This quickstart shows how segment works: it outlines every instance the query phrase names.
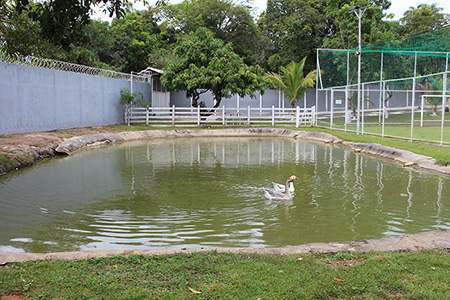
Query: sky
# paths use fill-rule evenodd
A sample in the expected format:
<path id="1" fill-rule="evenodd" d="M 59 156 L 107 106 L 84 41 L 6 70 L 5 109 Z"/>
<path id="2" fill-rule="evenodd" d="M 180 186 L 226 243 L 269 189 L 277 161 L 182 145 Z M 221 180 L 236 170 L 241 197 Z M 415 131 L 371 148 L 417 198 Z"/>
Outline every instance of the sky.
<path id="1" fill-rule="evenodd" d="M 390 9 L 384 12 L 394 14 L 394 20 L 397 20 L 404 16 L 402 14 L 412 6 L 415 7 L 422 3 L 430 5 L 434 3 L 438 5 L 436 6 L 444 9 L 442 12 L 450 14 L 450 0 L 419 0 L 421 1 L 413 0 L 391 0 L 391 5 Z M 265 10 L 267 4 L 267 0 L 253 0 L 254 5 L 257 9 L 257 13 L 258 15 Z M 106 15 L 96 14 L 92 17 L 95 19 L 100 18 L 103 20 L 107 20 Z M 136 9 L 143 9 L 144 7 L 138 3 L 134 5 Z M 156 2 L 156 0 L 149 0 L 149 5 L 154 5 Z M 177 3 L 183 0 L 168 0 L 172 3 Z"/>

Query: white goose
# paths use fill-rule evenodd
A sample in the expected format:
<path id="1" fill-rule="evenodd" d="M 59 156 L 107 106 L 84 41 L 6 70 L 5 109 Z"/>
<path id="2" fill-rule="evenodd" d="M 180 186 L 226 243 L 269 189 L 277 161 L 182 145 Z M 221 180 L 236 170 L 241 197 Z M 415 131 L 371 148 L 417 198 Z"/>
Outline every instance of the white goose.
<path id="1" fill-rule="evenodd" d="M 285 191 L 285 186 L 284 184 L 280 184 L 273 182 L 272 183 L 275 191 L 282 193 L 286 192 Z M 292 194 L 295 190 L 295 188 L 293 184 L 293 181 L 290 181 L 289 186 L 289 190 Z M 299 179 L 294 175 L 292 175 L 291 178 L 295 177 L 295 179 Z"/>
<path id="2" fill-rule="evenodd" d="M 289 184 L 293 182 L 295 179 L 299 179 L 294 175 L 287 179 L 284 187 L 284 191 L 283 192 L 277 191 L 273 189 L 263 188 L 265 195 L 266 198 L 270 200 L 290 200 L 292 199 L 292 195 L 289 188 Z"/>

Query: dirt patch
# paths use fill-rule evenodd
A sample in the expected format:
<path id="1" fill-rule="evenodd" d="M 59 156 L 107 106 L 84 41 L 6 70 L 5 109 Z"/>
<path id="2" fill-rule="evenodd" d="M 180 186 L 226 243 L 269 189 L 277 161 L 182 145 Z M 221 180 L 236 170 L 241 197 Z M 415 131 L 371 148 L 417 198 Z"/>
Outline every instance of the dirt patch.
<path id="1" fill-rule="evenodd" d="M 73 128 L 72 129 L 49 131 L 50 132 L 39 132 L 4 135 L 0 135 L 0 175 L 4 174 L 9 171 L 32 165 L 43 159 L 56 155 L 55 148 L 65 140 L 73 137 L 91 134 L 111 132 L 116 134 L 117 130 L 112 127 L 107 126 L 103 127 Z"/>

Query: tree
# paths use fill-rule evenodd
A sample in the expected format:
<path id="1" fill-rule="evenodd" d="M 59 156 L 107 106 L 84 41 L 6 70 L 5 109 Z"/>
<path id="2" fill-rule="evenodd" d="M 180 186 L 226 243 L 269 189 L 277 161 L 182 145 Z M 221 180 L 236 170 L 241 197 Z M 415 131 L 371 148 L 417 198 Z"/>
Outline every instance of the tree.
<path id="1" fill-rule="evenodd" d="M 267 51 L 268 69 L 274 72 L 278 71 L 280 66 L 285 66 L 292 61 L 299 61 L 304 57 L 316 57 L 316 49 L 322 45 L 323 39 L 329 34 L 329 20 L 325 17 L 326 0 L 268 0 L 266 10 L 259 22 L 261 28 L 266 37 L 270 40 L 272 47 Z M 315 70 L 315 60 L 311 59 L 307 63 L 305 67 L 307 71 Z"/>
<path id="2" fill-rule="evenodd" d="M 193 32 L 202 27 L 206 28 L 213 32 L 215 38 L 221 39 L 226 43 L 232 42 L 233 47 L 233 51 L 244 58 L 245 62 L 249 64 L 257 64 L 262 62 L 261 32 L 255 23 L 250 12 L 252 8 L 245 4 L 235 4 L 230 0 L 191 0 L 172 5 L 160 5 L 159 10 L 164 26 L 174 31 L 178 35 L 185 35 Z"/>
<path id="3" fill-rule="evenodd" d="M 440 13 L 443 9 L 436 6 L 436 4 L 426 5 L 428 4 L 419 4 L 417 8 L 411 7 L 405 12 L 403 16 L 400 20 L 402 27 L 402 35 L 407 37 L 408 36 L 412 36 L 442 28 L 445 24 L 450 24 L 450 14 Z"/>
<path id="4" fill-rule="evenodd" d="M 387 16 L 382 11 L 388 9 L 391 4 L 389 0 L 358 0 L 354 1 L 344 0 L 326 0 L 327 5 L 326 12 L 327 19 L 331 20 L 329 36 L 323 40 L 323 47 L 334 49 L 350 49 L 358 47 L 358 17 L 350 9 L 351 5 L 360 7 L 374 5 L 374 7 L 368 7 L 365 12 L 362 19 L 362 44 L 371 44 L 384 41 L 393 40 L 396 36 L 395 32 L 391 29 L 397 28 L 390 23 L 382 19 Z"/>
<path id="5" fill-rule="evenodd" d="M 264 78 L 271 83 L 274 87 L 283 91 L 285 95 L 291 102 L 292 108 L 295 108 L 295 105 L 300 98 L 302 98 L 307 89 L 313 87 L 315 83 L 316 77 L 316 70 L 311 71 L 304 77 L 303 71 L 305 66 L 306 56 L 298 63 L 292 62 L 286 67 L 280 67 L 281 73 L 282 74 L 278 74 L 271 72 L 265 74 Z"/>
<path id="6" fill-rule="evenodd" d="M 124 18 L 119 19 L 115 18 L 112 22 L 110 31 L 114 37 L 115 42 L 114 49 L 115 47 L 114 56 L 111 63 L 123 72 L 139 71 L 149 67 L 149 60 L 154 52 L 160 51 L 167 48 L 171 41 L 167 34 L 161 30 L 151 10 L 148 11 L 140 12 L 138 11 L 126 14 Z M 163 66 L 153 64 L 152 67 L 161 67 Z"/>
<path id="7" fill-rule="evenodd" d="M 70 47 L 72 43 L 87 41 L 83 29 L 89 23 L 92 6 L 98 5 L 102 5 L 105 12 L 108 11 L 111 18 L 114 14 L 118 17 L 123 17 L 126 11 L 126 7 L 132 6 L 132 0 L 51 0 L 34 2 L 29 0 L 16 0 L 16 10 L 20 13 L 24 10 L 28 11 L 29 16 L 35 21 L 39 21 L 42 36 L 54 44 L 62 47 L 66 49 Z"/>
<path id="8" fill-rule="evenodd" d="M 186 96 L 192 99 L 192 105 L 198 108 L 200 95 L 208 91 L 212 92 L 215 102 L 214 109 L 219 106 L 223 98 L 230 98 L 233 94 L 238 94 L 243 97 L 248 94 L 252 96 L 255 91 L 264 89 L 264 82 L 262 78 L 263 69 L 258 66 L 247 66 L 239 56 L 234 52 L 231 43 L 225 44 L 222 40 L 215 38 L 212 32 L 205 28 L 201 28 L 188 35 L 181 37 L 174 50 L 174 57 L 167 62 L 161 81 L 167 90 L 172 91 L 186 91 Z"/>
<path id="9" fill-rule="evenodd" d="M 25 13 L 16 11 L 12 5 L 5 0 L 0 0 L 0 49 L 9 54 L 15 54 L 19 53 L 23 55 L 27 55 L 44 56 L 55 48 L 48 42 L 40 37 L 40 29 L 39 24 L 34 21 Z"/>

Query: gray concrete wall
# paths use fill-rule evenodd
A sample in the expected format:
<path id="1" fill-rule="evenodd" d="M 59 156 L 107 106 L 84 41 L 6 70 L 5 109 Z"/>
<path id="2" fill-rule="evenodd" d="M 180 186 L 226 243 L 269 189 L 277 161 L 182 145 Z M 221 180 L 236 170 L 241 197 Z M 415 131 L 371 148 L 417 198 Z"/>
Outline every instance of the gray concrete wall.
<path id="1" fill-rule="evenodd" d="M 230 108 L 240 108 L 246 108 L 249 106 L 252 108 L 270 108 L 273 106 L 277 108 L 280 107 L 291 107 L 290 102 L 286 100 L 280 103 L 279 94 L 278 90 L 266 90 L 262 96 L 262 100 L 261 102 L 259 90 L 255 93 L 255 97 L 246 96 L 242 98 L 234 95 L 230 98 L 224 98 L 221 102 L 220 107 L 224 106 Z M 177 107 L 190 107 L 190 99 L 186 98 L 186 92 L 181 92 L 171 93 L 170 106 L 174 105 Z M 213 107 L 214 102 L 212 93 L 208 92 L 200 96 L 200 101 L 203 101 L 207 107 Z M 307 107 L 315 106 L 315 90 L 310 90 L 307 95 Z M 303 103 L 302 101 L 298 105 L 303 108 Z"/>
<path id="2" fill-rule="evenodd" d="M 119 104 L 120 98 L 120 89 L 124 87 L 131 88 L 129 81 L 89 75 L 0 62 L 0 134 L 7 134 L 71 128 L 118 124 L 123 122 L 123 107 Z M 150 85 L 147 83 L 133 82 L 133 92 L 139 91 L 144 94 L 144 99 L 150 99 Z"/>

